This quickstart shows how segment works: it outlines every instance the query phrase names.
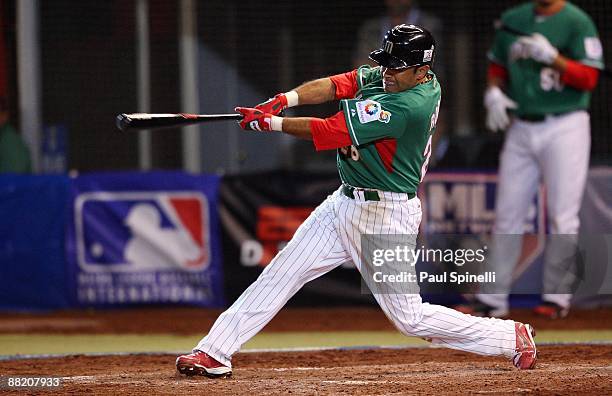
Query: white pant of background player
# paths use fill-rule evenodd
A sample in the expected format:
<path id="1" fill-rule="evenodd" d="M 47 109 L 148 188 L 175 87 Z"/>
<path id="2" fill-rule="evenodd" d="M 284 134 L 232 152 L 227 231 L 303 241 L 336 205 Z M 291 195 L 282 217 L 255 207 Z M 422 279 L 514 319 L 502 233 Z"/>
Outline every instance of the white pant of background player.
<path id="1" fill-rule="evenodd" d="M 556 236 L 550 237 L 544 255 L 543 299 L 565 308 L 569 307 L 571 296 L 564 288 L 574 275 L 557 267 L 558 263 L 575 254 L 575 242 L 579 227 L 579 213 L 588 170 L 590 150 L 590 117 L 586 111 L 576 111 L 558 116 L 548 116 L 543 122 L 527 122 L 516 119 L 508 130 L 506 140 L 500 157 L 499 184 L 496 201 L 496 218 L 494 232 L 497 237 L 493 244 L 489 262 L 496 274 L 495 293 L 478 294 L 479 300 L 502 311 L 508 311 L 508 294 L 511 288 L 512 271 L 520 255 L 524 223 L 530 205 L 534 198 L 540 183 L 544 183 L 546 190 L 546 202 L 549 232 Z"/>
<path id="2" fill-rule="evenodd" d="M 292 239 L 264 270 L 259 277 L 216 321 L 207 336 L 202 339 L 195 349 L 205 352 L 221 363 L 231 367 L 230 357 L 247 341 L 263 328 L 285 304 L 304 284 L 330 271 L 345 262 L 352 260 L 363 275 L 365 269 L 360 259 L 361 235 L 372 234 L 393 234 L 416 235 L 421 221 L 421 205 L 418 198 L 408 199 L 406 194 L 377 191 L 381 201 L 365 201 L 362 191 L 355 191 L 355 199 L 347 197 L 338 190 L 321 204 L 298 229 Z M 423 303 L 419 294 L 375 294 L 375 298 L 387 316 L 403 334 L 431 339 L 434 344 L 485 355 L 502 355 L 512 358 L 516 346 L 515 325 L 513 321 L 469 316 L 445 307 Z"/>

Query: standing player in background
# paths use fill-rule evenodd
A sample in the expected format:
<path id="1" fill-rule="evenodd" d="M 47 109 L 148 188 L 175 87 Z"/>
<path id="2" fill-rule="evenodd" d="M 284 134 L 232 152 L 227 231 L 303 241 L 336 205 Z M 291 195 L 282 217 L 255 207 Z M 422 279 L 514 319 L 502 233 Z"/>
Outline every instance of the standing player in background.
<path id="1" fill-rule="evenodd" d="M 285 94 L 280 94 L 255 108 L 236 108 L 244 117 L 239 126 L 246 130 L 278 131 L 312 141 L 317 150 L 337 150 L 337 165 L 343 185 L 316 208 L 298 229 L 290 242 L 277 255 L 256 280 L 219 318 L 191 354 L 177 357 L 176 365 L 179 372 L 187 375 L 226 376 L 231 374 L 231 358 L 243 344 L 260 331 L 304 284 L 351 260 L 365 279 L 372 269 L 362 250 L 362 238 L 368 235 L 383 234 L 388 239 L 397 234 L 406 235 L 414 247 L 421 218 L 421 206 L 415 192 L 426 171 L 441 98 L 440 86 L 431 68 L 434 59 L 435 43 L 430 33 L 415 25 L 399 25 L 388 32 L 383 42 L 383 48 L 372 52 L 371 57 L 380 67 L 364 66 L 349 72 L 308 82 Z M 532 326 L 508 320 L 473 317 L 445 307 L 423 303 L 418 293 L 377 293 L 372 289 L 375 298 L 387 316 L 402 333 L 427 339 L 438 345 L 490 356 L 505 356 L 512 359 L 515 366 L 522 369 L 532 368 L 537 360 Z M 328 118 L 288 118 L 277 116 L 287 107 L 339 100 L 341 111 Z M 405 263 L 405 272 L 414 269 Z"/>
<path id="2" fill-rule="evenodd" d="M 440 41 L 442 26 L 440 19 L 420 9 L 416 1 L 412 0 L 385 0 L 385 14 L 381 16 L 369 18 L 361 25 L 358 31 L 356 47 L 353 56 L 353 67 L 358 67 L 365 64 L 376 65 L 369 57 L 372 48 L 376 48 L 380 43 L 384 36 L 392 27 L 402 24 L 412 24 L 421 26 L 429 31 L 436 38 L 437 48 L 436 71 L 438 76 L 440 73 Z"/>
<path id="3" fill-rule="evenodd" d="M 526 216 L 541 181 L 545 184 L 549 233 L 553 235 L 547 244 L 544 257 L 544 286 L 543 303 L 536 308 L 536 313 L 551 318 L 565 317 L 569 311 L 576 253 L 577 234 L 579 229 L 579 211 L 588 171 L 590 150 L 590 120 L 588 112 L 591 92 L 597 84 L 599 69 L 603 68 L 602 49 L 595 25 L 589 16 L 576 6 L 564 0 L 537 0 L 509 9 L 502 16 L 501 24 L 532 35 L 520 37 L 502 30 L 497 32 L 489 57 L 488 86 L 484 99 L 487 115 L 487 127 L 492 130 L 504 130 L 509 127 L 501 155 L 494 232 L 495 237 L 489 263 L 497 273 L 497 283 L 494 290 L 484 290 L 476 297 L 477 301 L 467 312 L 481 315 L 502 317 L 508 314 L 508 296 L 511 286 L 512 270 L 519 257 Z"/>

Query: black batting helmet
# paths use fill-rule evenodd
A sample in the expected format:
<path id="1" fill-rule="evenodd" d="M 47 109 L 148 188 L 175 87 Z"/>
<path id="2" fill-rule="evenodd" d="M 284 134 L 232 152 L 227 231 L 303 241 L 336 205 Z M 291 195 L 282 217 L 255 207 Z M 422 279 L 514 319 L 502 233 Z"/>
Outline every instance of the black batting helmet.
<path id="1" fill-rule="evenodd" d="M 382 48 L 371 52 L 369 57 L 378 64 L 389 69 L 399 69 L 424 65 L 432 65 L 434 60 L 435 46 L 435 41 L 430 32 L 423 28 L 415 25 L 402 24 L 394 27 L 385 34 L 382 45 Z"/>

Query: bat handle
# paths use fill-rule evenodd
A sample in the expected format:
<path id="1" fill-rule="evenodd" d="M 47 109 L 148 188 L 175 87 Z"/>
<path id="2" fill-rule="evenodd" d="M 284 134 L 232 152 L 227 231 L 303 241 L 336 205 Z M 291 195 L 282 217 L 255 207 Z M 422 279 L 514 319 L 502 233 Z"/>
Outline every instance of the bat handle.
<path id="1" fill-rule="evenodd" d="M 240 121 L 244 118 L 242 114 L 240 113 L 236 113 L 234 114 L 229 114 L 227 118 L 227 119 L 232 120 Z"/>

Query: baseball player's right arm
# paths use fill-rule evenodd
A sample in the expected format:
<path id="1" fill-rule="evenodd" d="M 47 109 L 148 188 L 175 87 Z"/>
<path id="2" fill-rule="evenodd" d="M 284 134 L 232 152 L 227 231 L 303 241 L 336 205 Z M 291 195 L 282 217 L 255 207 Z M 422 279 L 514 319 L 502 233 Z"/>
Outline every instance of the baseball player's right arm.
<path id="1" fill-rule="evenodd" d="M 515 109 L 518 107 L 517 103 L 510 99 L 502 90 L 505 84 L 504 73 L 507 73 L 506 69 L 499 65 L 491 63 L 487 78 L 488 86 L 485 92 L 484 99 L 484 104 L 487 112 L 486 117 L 486 124 L 487 128 L 493 131 L 504 130 L 510 125 L 510 118 L 508 112 L 509 109 Z"/>
<path id="2" fill-rule="evenodd" d="M 506 67 L 508 62 L 506 49 L 504 43 L 504 32 L 497 31 L 495 35 L 492 47 L 488 51 L 487 56 L 490 62 L 487 72 L 487 88 L 484 94 L 484 105 L 486 109 L 486 126 L 490 131 L 505 130 L 510 124 L 510 118 L 508 114 L 508 109 L 517 109 L 517 104 L 506 95 L 503 90 L 508 80 L 508 71 Z"/>

